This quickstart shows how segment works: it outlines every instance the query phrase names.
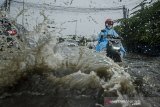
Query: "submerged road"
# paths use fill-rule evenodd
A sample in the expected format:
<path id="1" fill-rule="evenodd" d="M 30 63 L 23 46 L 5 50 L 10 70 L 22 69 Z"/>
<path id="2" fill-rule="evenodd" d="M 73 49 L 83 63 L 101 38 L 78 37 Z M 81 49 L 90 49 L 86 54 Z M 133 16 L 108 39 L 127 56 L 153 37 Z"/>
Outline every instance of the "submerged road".
<path id="1" fill-rule="evenodd" d="M 153 107 L 159 107 L 160 103 L 160 62 L 160 57 L 149 57 L 141 55 L 135 54 L 128 54 L 124 59 L 124 65 L 121 66 L 124 66 L 126 72 L 128 72 L 132 77 L 134 81 L 135 86 L 138 93 L 143 96 L 144 99 L 150 97 L 148 98 L 152 98 L 152 100 L 149 102 L 151 102 Z M 153 98 L 159 99 L 158 101 L 155 101 Z"/>

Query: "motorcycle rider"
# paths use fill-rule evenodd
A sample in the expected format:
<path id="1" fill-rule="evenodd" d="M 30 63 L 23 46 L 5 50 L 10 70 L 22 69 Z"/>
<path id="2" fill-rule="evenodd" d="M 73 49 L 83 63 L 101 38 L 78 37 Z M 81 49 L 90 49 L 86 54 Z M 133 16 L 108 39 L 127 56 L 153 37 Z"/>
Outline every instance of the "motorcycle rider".
<path id="1" fill-rule="evenodd" d="M 120 37 L 119 36 L 113 28 L 114 21 L 113 23 L 112 19 L 106 19 L 105 24 L 105 29 L 101 30 L 101 33 L 100 31 L 97 41 L 98 39 L 98 44 L 96 46 L 96 51 L 99 52 L 107 49 L 106 48 L 106 47 L 108 43 L 107 36 L 109 35 L 113 37 L 117 37 L 122 38 Z M 120 51 L 121 55 L 122 58 L 124 56 L 126 52 L 122 45 L 123 44 L 119 44 L 121 45 Z"/>

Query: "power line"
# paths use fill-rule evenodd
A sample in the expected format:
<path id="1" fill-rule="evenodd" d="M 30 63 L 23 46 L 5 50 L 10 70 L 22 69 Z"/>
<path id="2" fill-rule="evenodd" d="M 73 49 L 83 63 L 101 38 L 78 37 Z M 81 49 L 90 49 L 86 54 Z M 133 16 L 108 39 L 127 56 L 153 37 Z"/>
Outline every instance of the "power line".
<path id="1" fill-rule="evenodd" d="M 141 2 L 145 0 L 138 0 L 136 1 L 127 3 L 127 4 L 124 5 L 128 8 L 132 6 L 134 7 L 141 3 Z M 128 11 L 133 11 L 132 8 Z"/>
<path id="2" fill-rule="evenodd" d="M 146 0 L 144 0 L 132 9 L 133 10 L 139 7 L 141 7 L 141 9 L 144 9 L 144 7 L 146 4 L 150 4 L 150 6 L 153 2 L 153 0 L 150 0 L 149 2 Z"/>
<path id="3" fill-rule="evenodd" d="M 27 3 L 26 1 L 25 6 L 37 8 L 43 8 L 51 10 L 65 11 L 72 12 L 78 12 L 82 13 L 95 12 L 107 11 L 114 10 L 122 10 L 123 8 L 123 6 L 114 7 L 106 8 L 86 8 L 76 7 L 72 7 L 58 6 L 47 4 L 42 4 L 28 3 L 30 2 Z M 20 4 L 24 3 L 23 2 L 15 1 L 16 0 L 12 1 L 12 2 Z"/>
<path id="4" fill-rule="evenodd" d="M 135 4 L 138 4 L 142 2 L 144 0 L 136 0 L 138 1 L 131 2 L 127 4 L 124 5 L 128 6 Z"/>

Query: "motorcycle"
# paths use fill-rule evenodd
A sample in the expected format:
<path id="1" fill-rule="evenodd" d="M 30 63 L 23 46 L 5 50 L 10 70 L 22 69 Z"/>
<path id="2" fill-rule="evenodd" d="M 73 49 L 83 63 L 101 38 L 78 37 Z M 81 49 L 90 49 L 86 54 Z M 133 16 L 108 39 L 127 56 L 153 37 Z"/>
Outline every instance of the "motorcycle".
<path id="1" fill-rule="evenodd" d="M 116 37 L 116 38 L 112 36 L 108 35 L 107 37 L 108 43 L 106 47 L 107 48 L 106 51 L 106 55 L 111 58 L 116 62 L 122 62 L 122 57 L 121 53 L 122 55 L 121 50 L 121 38 L 120 37 Z"/>
<path id="2" fill-rule="evenodd" d="M 102 32 L 98 41 L 98 43 L 95 48 L 97 52 L 104 51 L 105 49 L 106 53 L 106 56 L 111 58 L 112 59 L 116 62 L 122 62 L 123 56 L 125 55 L 125 51 L 122 45 L 121 40 L 123 40 L 123 38 L 121 37 L 116 37 L 112 35 L 105 35 L 105 30 L 101 30 L 101 32 Z"/>
<path id="3" fill-rule="evenodd" d="M 9 19 L 5 18 L 0 18 L 0 42 L 1 40 L 0 46 L 0 50 L 4 50 L 4 48 L 8 48 L 15 47 L 19 48 L 20 46 L 19 47 L 19 42 L 17 40 L 18 36 L 17 32 L 18 30 L 17 29 L 12 23 Z"/>

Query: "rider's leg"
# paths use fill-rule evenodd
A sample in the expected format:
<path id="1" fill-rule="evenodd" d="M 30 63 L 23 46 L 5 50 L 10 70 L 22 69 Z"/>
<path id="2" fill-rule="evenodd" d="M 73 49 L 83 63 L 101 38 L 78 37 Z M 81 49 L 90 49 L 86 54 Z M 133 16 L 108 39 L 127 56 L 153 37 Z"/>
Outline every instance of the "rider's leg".
<path id="1" fill-rule="evenodd" d="M 105 41 L 106 42 L 102 42 L 98 44 L 97 43 L 96 50 L 97 51 L 99 52 L 104 50 L 105 49 L 106 49 L 107 42 Z"/>
<path id="2" fill-rule="evenodd" d="M 120 49 L 121 55 L 122 53 L 124 57 L 126 54 L 126 52 L 121 42 L 120 47 L 121 45 Z"/>
<path id="3" fill-rule="evenodd" d="M 125 52 L 121 51 L 120 50 L 120 54 L 121 58 L 123 58 L 125 54 Z"/>

